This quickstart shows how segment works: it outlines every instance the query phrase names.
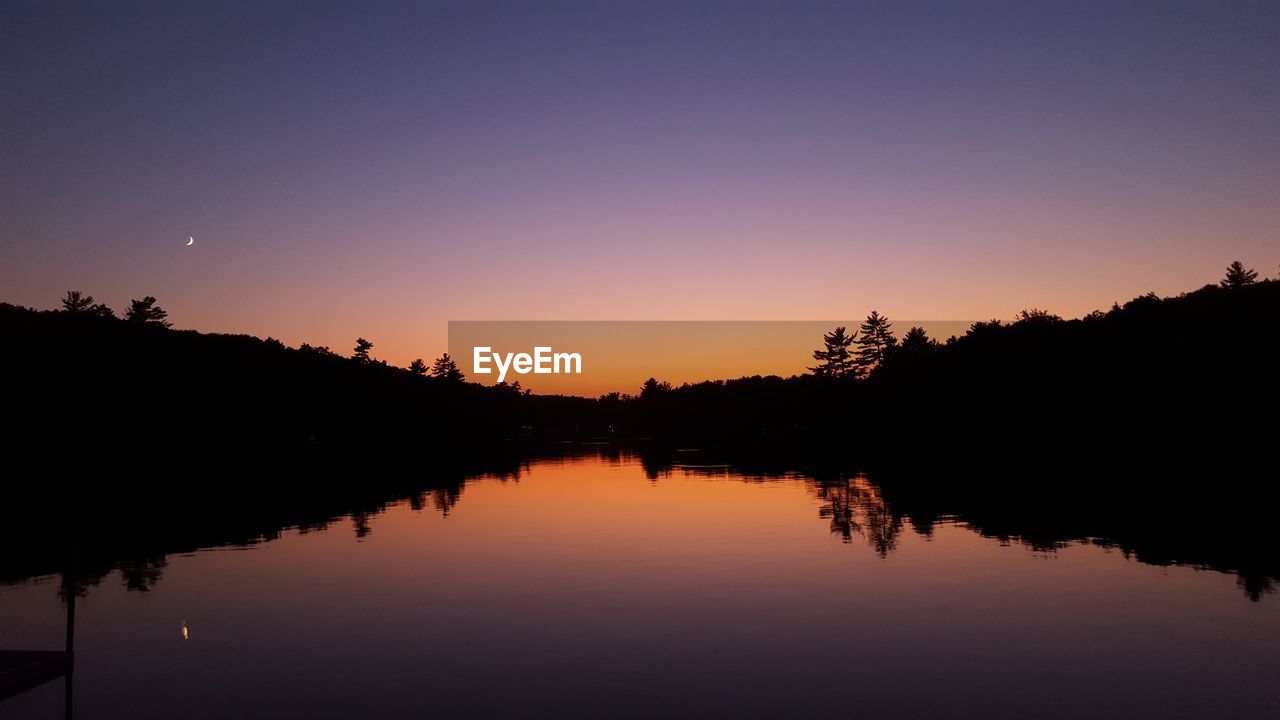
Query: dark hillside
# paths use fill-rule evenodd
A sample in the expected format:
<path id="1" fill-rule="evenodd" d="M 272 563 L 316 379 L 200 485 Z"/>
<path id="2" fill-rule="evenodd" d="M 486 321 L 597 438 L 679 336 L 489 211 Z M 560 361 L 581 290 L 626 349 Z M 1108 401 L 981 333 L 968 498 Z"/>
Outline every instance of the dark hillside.
<path id="1" fill-rule="evenodd" d="M 0 355 L 0 377 L 11 423 L 4 442 L 11 456 L 33 459 L 42 470 L 89 468 L 108 462 L 139 470 L 176 461 L 193 472 L 211 468 L 293 467 L 299 462 L 326 469 L 333 461 L 365 467 L 392 453 L 411 463 L 441 451 L 460 452 L 518 436 L 523 426 L 557 427 L 552 418 L 571 414 L 589 418 L 594 401 L 559 397 L 526 398 L 508 391 L 417 375 L 377 362 L 360 362 L 321 350 L 288 348 L 276 341 L 241 335 L 204 334 L 78 313 L 42 312 L 0 304 L 0 334 L 8 346 Z"/>

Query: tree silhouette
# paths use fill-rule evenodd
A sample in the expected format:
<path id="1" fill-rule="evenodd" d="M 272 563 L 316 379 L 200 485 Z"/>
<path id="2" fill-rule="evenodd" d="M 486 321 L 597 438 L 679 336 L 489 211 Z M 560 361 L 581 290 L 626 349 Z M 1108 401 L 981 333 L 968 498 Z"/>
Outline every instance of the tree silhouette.
<path id="1" fill-rule="evenodd" d="M 641 398 L 652 398 L 672 390 L 671 384 L 667 382 L 659 382 L 653 377 L 649 377 L 642 385 L 640 395 Z"/>
<path id="2" fill-rule="evenodd" d="M 327 346 L 313 346 L 307 343 L 302 343 L 298 349 L 301 352 L 325 356 L 338 356 Z"/>
<path id="3" fill-rule="evenodd" d="M 1257 279 L 1257 272 L 1251 269 L 1246 269 L 1241 262 L 1237 260 L 1232 262 L 1228 267 L 1225 277 L 1221 282 L 1221 287 L 1232 289 L 1254 284 Z"/>
<path id="4" fill-rule="evenodd" d="M 69 313 L 83 313 L 90 312 L 94 306 L 94 298 L 91 296 L 83 296 L 81 292 L 77 290 L 68 290 L 66 295 L 61 301 L 64 310 Z"/>
<path id="5" fill-rule="evenodd" d="M 881 316 L 874 309 L 860 327 L 860 336 L 856 341 L 859 348 L 857 355 L 857 365 L 860 373 L 865 376 L 881 364 L 897 344 L 897 340 L 892 331 L 892 325 L 887 317 Z"/>
<path id="6" fill-rule="evenodd" d="M 437 378 L 453 382 L 459 382 L 464 381 L 465 377 L 448 353 L 444 353 L 434 361 L 430 371 L 431 376 Z"/>
<path id="7" fill-rule="evenodd" d="M 360 363 L 369 363 L 371 359 L 368 352 L 374 347 L 373 343 L 361 337 L 357 339 L 352 358 Z"/>
<path id="8" fill-rule="evenodd" d="M 1041 309 L 1034 308 L 1021 310 L 1015 318 L 1014 322 L 1018 324 L 1045 323 L 1050 323 L 1061 322 L 1064 318 Z"/>
<path id="9" fill-rule="evenodd" d="M 157 299 L 152 296 L 147 296 L 140 300 L 131 300 L 130 307 L 125 316 L 126 321 L 142 324 L 150 324 L 162 326 L 167 328 L 171 325 L 166 319 L 168 313 L 155 304 Z"/>
<path id="10" fill-rule="evenodd" d="M 408 369 L 412 374 L 421 376 L 426 374 L 428 370 L 426 365 L 421 358 L 415 358 L 408 367 Z"/>
<path id="11" fill-rule="evenodd" d="M 856 332 L 854 336 L 847 335 L 845 326 L 838 326 L 831 332 L 823 335 L 824 349 L 812 351 L 814 358 L 819 364 L 808 369 L 821 377 L 833 377 L 837 378 L 849 376 L 855 369 L 849 347 L 855 340 Z"/>
<path id="12" fill-rule="evenodd" d="M 906 355 L 919 355 L 937 348 L 937 342 L 930 338 L 924 329 L 914 325 L 904 336 L 895 353 Z"/>

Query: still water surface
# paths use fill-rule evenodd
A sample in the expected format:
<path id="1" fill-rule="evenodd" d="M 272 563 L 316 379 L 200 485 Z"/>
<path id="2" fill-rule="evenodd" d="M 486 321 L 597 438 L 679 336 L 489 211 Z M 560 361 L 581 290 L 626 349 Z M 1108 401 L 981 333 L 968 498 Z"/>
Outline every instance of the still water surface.
<path id="1" fill-rule="evenodd" d="M 811 717 L 821 713 L 907 717 L 1280 717 L 1280 605 L 1273 596 L 1250 602 L 1229 573 L 1145 564 L 1088 542 L 1046 551 L 984 537 L 956 521 L 922 525 L 889 511 L 873 483 L 857 478 L 835 491 L 798 477 L 754 481 L 727 470 L 674 469 L 653 481 L 634 459 L 583 458 L 533 463 L 516 477 L 468 481 L 460 496 L 441 493 L 245 548 L 205 550 L 107 577 L 77 602 L 74 712 L 79 718 L 416 717 Z M 0 588 L 0 648 L 60 648 L 65 614 L 55 578 Z M 59 680 L 0 704 L 0 718 L 63 718 L 63 685 Z"/>

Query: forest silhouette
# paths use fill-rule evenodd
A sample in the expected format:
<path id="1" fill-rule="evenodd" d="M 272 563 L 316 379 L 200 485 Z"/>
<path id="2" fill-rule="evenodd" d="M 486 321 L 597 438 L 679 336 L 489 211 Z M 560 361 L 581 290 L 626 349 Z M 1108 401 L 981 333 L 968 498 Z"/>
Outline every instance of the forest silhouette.
<path id="1" fill-rule="evenodd" d="M 1248 469 L 1269 443 L 1280 356 L 1280 281 L 1256 279 L 1256 273 L 1235 262 L 1220 283 L 1167 299 L 1148 294 L 1071 321 L 1040 310 L 1023 310 L 1011 321 L 976 322 L 964 335 L 940 342 L 914 326 L 898 339 L 891 321 L 874 310 L 855 332 L 839 326 L 822 338 L 810 374 L 711 380 L 674 387 L 653 377 L 635 395 L 611 393 L 596 399 L 528 393 L 517 384 L 489 386 L 469 382 L 449 355 L 399 369 L 375 358 L 375 343 L 359 337 L 349 357 L 307 343 L 292 349 L 277 340 L 171 329 L 168 315 L 152 296 L 132 301 L 123 318 L 79 291 L 68 291 L 61 310 L 46 312 L 0 303 L 0 332 L 12 342 L 0 363 L 14 426 L 5 436 L 11 451 L 51 469 L 126 459 L 140 475 L 172 458 L 200 457 L 204 469 L 242 471 L 248 466 L 364 467 L 379 457 L 464 453 L 501 443 L 644 437 L 672 445 L 729 446 L 765 452 L 784 447 L 851 457 L 864 468 L 904 454 L 923 462 L 982 454 L 988 467 L 1030 459 L 1066 467 L 1087 458 L 1092 464 Z"/>
<path id="2" fill-rule="evenodd" d="M 563 452 L 567 442 L 608 440 L 635 446 L 652 478 L 670 470 L 674 448 L 695 447 L 750 474 L 804 473 L 825 489 L 832 528 L 850 537 L 855 528 L 848 479 L 867 472 L 893 511 L 927 527 L 929 517 L 964 516 L 982 533 L 1044 545 L 1097 537 L 1155 563 L 1187 563 L 1237 572 L 1250 597 L 1262 595 L 1280 573 L 1270 515 L 1280 358 L 1280 285 L 1234 263 L 1221 282 L 1168 299 L 1147 294 L 1076 320 L 1028 309 L 1009 321 L 976 322 L 965 335 L 940 342 L 911 327 L 898 340 L 891 320 L 875 312 L 853 333 L 843 327 L 815 340 L 814 367 L 807 375 L 708 381 L 676 387 L 652 377 L 633 395 L 611 394 L 598 398 L 550 396 L 470 383 L 449 356 L 401 369 L 376 359 L 376 344 L 360 337 L 348 358 L 322 347 L 289 348 L 275 339 L 176 330 L 154 296 L 133 301 L 122 318 L 81 292 L 70 291 L 53 312 L 0 304 L 0 331 L 10 342 L 0 364 L 11 421 L 0 442 L 13 467 L 30 469 L 3 489 L 7 548 L 27 548 L 0 556 L 0 578 L 11 580 L 60 570 L 66 557 L 62 535 L 90 531 L 97 545 L 79 575 L 93 579 L 117 563 L 130 563 L 140 590 L 153 581 L 166 552 L 264 537 L 346 516 L 366 518 L 390 501 L 439 492 L 455 501 L 467 476 L 509 473 L 531 455 Z M 899 519 L 879 507 L 871 521 L 879 552 L 889 552 Z"/>

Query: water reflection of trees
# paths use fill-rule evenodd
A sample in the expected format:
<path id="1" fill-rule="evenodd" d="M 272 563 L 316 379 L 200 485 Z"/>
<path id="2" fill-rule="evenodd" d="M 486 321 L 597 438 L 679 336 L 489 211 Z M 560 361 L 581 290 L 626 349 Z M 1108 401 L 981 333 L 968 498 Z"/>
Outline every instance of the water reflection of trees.
<path id="1" fill-rule="evenodd" d="M 162 556 L 129 561 L 120 564 L 118 568 L 125 586 L 128 590 L 145 592 L 154 589 L 160 579 L 167 564 L 167 559 Z"/>
<path id="2" fill-rule="evenodd" d="M 798 472 L 790 466 L 757 462 L 734 466 L 727 474 L 749 482 L 803 479 L 821 505 L 817 515 L 828 523 L 829 531 L 847 544 L 859 536 L 883 559 L 895 551 L 905 526 L 929 540 L 938 524 L 953 524 L 1007 545 L 1050 556 L 1067 547 L 1084 544 L 1117 549 L 1128 559 L 1156 566 L 1178 565 L 1234 573 L 1244 595 L 1253 601 L 1275 592 L 1280 572 L 1280 554 L 1275 552 L 1274 532 L 1235 513 L 1205 512 L 1204 507 L 1239 508 L 1230 497 L 1196 496 L 1193 501 L 1165 492 L 1127 496 L 1093 493 L 1083 482 L 1067 495 L 1051 489 L 1038 493 L 998 486 L 984 487 L 980 477 L 969 483 L 956 483 L 954 479 L 914 478 L 881 484 L 862 474 L 844 473 L 822 464 Z M 652 478 L 670 476 L 679 466 L 654 456 L 642 457 L 646 474 Z M 1053 502 L 1045 502 L 1045 494 L 1052 494 Z"/>
<path id="3" fill-rule="evenodd" d="M 907 525 L 927 539 L 939 522 L 955 522 L 989 538 L 1047 554 L 1083 542 L 1115 549 L 1141 562 L 1158 565 L 1187 565 L 1236 573 L 1239 589 L 1253 601 L 1275 591 L 1276 556 L 1260 538 L 1268 537 L 1250 524 L 1197 516 L 1200 524 L 1169 521 L 1176 513 L 1158 514 L 1158 522 L 1145 521 L 1135 512 L 1112 509 L 1109 515 L 1096 514 L 1116 503 L 1092 503 L 1082 491 L 1030 509 L 1009 494 L 995 491 L 984 494 L 969 484 L 899 482 L 882 485 L 866 475 L 821 468 L 799 472 L 787 466 L 731 465 L 722 457 L 686 451 L 676 454 L 603 445 L 556 451 L 538 459 L 528 457 L 474 474 L 461 472 L 372 488 L 285 486 L 260 490 L 249 504 L 225 490 L 215 496 L 202 494 L 199 501 L 177 503 L 186 509 L 180 517 L 163 511 L 174 499 L 103 495 L 83 504 L 79 535 L 95 541 L 81 544 L 74 572 L 69 572 L 66 508 L 51 503 L 10 504 L 0 526 L 0 584 L 44 575 L 63 574 L 58 594 L 82 596 L 115 570 L 128 590 L 146 592 L 161 581 L 169 555 L 220 546 L 246 546 L 277 539 L 290 529 L 302 534 L 331 527 L 336 522 L 349 522 L 357 540 L 376 532 L 378 516 L 401 502 L 416 512 L 433 511 L 448 519 L 457 509 L 467 484 L 478 478 L 500 482 L 517 481 L 533 462 L 565 463 L 575 459 L 593 459 L 611 467 L 638 460 L 645 475 L 655 482 L 675 475 L 756 482 L 801 481 L 818 503 L 817 517 L 845 544 L 860 538 L 882 559 L 895 552 Z"/>
<path id="4" fill-rule="evenodd" d="M 1237 577 L 1237 586 L 1253 601 L 1257 601 L 1264 595 L 1274 593 L 1276 590 L 1274 579 L 1265 576 L 1241 573 Z"/>
<path id="5" fill-rule="evenodd" d="M 503 483 L 518 477 L 529 465 L 522 462 L 475 474 L 429 476 L 416 482 L 359 488 L 328 486 L 304 488 L 280 480 L 280 486 L 253 489 L 246 498 L 234 487 L 215 493 L 197 491 L 189 498 L 145 493 L 112 493 L 99 487 L 84 493 L 93 497 L 35 497 L 24 503 L 0 503 L 3 512 L 0 524 L 0 586 L 46 575 L 61 575 L 58 593 L 64 602 L 72 595 L 83 597 L 115 571 L 127 591 L 146 592 L 155 589 L 162 579 L 170 555 L 220 547 L 246 547 L 277 540 L 290 530 L 302 535 L 329 529 L 339 522 L 349 522 L 356 540 L 366 539 L 376 530 L 377 518 L 392 507 L 406 502 L 415 512 L 430 509 L 448 518 L 462 498 L 465 485 L 479 476 Z M 165 511 L 171 503 L 185 508 L 180 516 Z"/>
<path id="6" fill-rule="evenodd" d="M 896 548 L 903 526 L 903 519 L 892 512 L 877 487 L 863 475 L 815 481 L 815 492 L 823 504 L 819 510 L 819 516 L 829 520 L 831 533 L 839 535 L 843 543 L 851 543 L 855 535 L 864 538 L 880 557 L 885 557 Z"/>

